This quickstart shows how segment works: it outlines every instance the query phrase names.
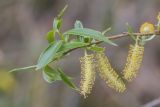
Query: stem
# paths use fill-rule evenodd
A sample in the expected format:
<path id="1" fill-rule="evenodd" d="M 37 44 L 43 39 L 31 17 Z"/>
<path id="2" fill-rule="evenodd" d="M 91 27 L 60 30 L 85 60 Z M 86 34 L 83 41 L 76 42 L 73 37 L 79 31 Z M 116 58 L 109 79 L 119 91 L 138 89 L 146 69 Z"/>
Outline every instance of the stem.
<path id="1" fill-rule="evenodd" d="M 116 39 L 129 36 L 130 34 L 128 32 L 124 32 L 124 33 L 110 36 L 108 37 L 107 38 L 111 40 L 114 39 L 112 40 Z M 153 33 L 131 33 L 135 36 L 150 36 L 154 35 L 158 36 L 159 35 L 160 37 L 160 32 L 156 31 Z M 74 48 L 66 52 L 65 53 L 65 54 L 80 48 L 86 47 L 90 46 L 94 44 L 99 44 L 104 42 L 102 41 L 98 41 L 91 43 L 85 46 L 81 46 L 81 47 Z"/>

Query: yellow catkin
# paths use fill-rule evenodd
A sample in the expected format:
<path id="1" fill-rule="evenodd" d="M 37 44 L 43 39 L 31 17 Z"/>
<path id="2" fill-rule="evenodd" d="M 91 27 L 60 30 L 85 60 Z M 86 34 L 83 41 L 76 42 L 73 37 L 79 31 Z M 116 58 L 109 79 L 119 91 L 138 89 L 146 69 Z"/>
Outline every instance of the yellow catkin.
<path id="1" fill-rule="evenodd" d="M 129 52 L 127 58 L 126 64 L 124 68 L 123 73 L 124 79 L 129 80 L 127 81 L 131 81 L 135 76 L 136 78 L 137 73 L 140 68 L 142 62 L 144 50 L 144 47 L 142 46 L 140 46 L 136 44 L 133 46 L 134 45 L 130 45 Z"/>
<path id="2" fill-rule="evenodd" d="M 119 92 L 124 92 L 126 88 L 124 83 L 117 73 L 116 72 L 111 66 L 109 61 L 107 57 L 104 53 L 97 53 L 96 56 L 97 66 L 100 77 L 105 81 L 107 85 L 113 89 L 114 89 Z"/>
<path id="3" fill-rule="evenodd" d="M 81 68 L 81 74 L 80 89 L 80 94 L 84 96 L 86 98 L 88 94 L 90 94 L 91 91 L 95 80 L 95 70 L 94 59 L 93 61 L 94 55 L 92 54 L 88 55 L 84 55 L 86 56 L 80 58 Z"/>

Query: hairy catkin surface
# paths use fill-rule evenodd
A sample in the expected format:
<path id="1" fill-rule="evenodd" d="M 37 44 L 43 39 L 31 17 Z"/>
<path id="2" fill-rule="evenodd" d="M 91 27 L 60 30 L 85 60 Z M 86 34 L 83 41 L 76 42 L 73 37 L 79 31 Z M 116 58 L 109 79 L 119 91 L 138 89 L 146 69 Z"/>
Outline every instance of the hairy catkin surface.
<path id="1" fill-rule="evenodd" d="M 127 58 L 126 64 L 124 68 L 123 73 L 124 79 L 129 80 L 127 81 L 131 81 L 135 76 L 136 78 L 137 73 L 140 68 L 142 62 L 144 50 L 144 47 L 142 46 L 140 46 L 136 44 L 137 45 L 132 46 L 134 45 L 130 45 L 129 52 Z"/>
<path id="2" fill-rule="evenodd" d="M 81 68 L 81 74 L 80 89 L 80 94 L 81 94 L 86 98 L 88 93 L 89 95 L 91 91 L 95 80 L 95 70 L 94 59 L 93 61 L 94 55 L 92 54 L 90 55 L 85 55 L 85 56 L 80 58 Z"/>
<path id="3" fill-rule="evenodd" d="M 107 56 L 106 57 L 104 53 L 97 53 L 96 56 L 96 62 L 99 74 L 101 78 L 105 81 L 107 85 L 113 89 L 114 89 L 119 92 L 124 92 L 124 91 L 126 88 L 124 83 L 117 73 L 115 72 L 117 71 L 114 71 L 110 64 L 108 59 Z"/>

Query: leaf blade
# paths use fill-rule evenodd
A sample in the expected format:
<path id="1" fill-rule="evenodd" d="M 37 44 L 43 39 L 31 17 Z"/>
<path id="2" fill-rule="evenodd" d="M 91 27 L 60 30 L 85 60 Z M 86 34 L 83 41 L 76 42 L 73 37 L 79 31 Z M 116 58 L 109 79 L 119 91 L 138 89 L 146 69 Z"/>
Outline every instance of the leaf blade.
<path id="1" fill-rule="evenodd" d="M 30 69 L 35 68 L 36 68 L 36 65 L 31 66 L 19 68 L 16 68 L 9 71 L 9 72 L 13 72 L 17 71 Z"/>
<path id="2" fill-rule="evenodd" d="M 39 58 L 37 63 L 37 67 L 36 70 L 40 69 L 44 67 L 51 62 L 53 58 L 54 58 L 56 53 L 59 49 L 61 46 L 63 42 L 63 40 L 62 42 L 61 40 L 57 42 L 49 45 L 50 46 L 46 49 L 44 49 L 46 50 L 42 52 Z"/>
<path id="3" fill-rule="evenodd" d="M 56 54 L 56 56 L 53 60 L 53 61 L 57 59 L 57 58 L 61 58 L 63 56 L 69 52 L 67 51 L 69 51 L 75 48 L 86 46 L 89 45 L 87 43 L 79 42 L 70 42 L 65 44 L 59 49 L 59 50 Z"/>
<path id="4" fill-rule="evenodd" d="M 108 39 L 106 39 L 108 38 L 104 36 L 101 32 L 87 28 L 75 28 L 73 29 L 72 29 L 64 33 L 64 35 L 77 35 L 81 36 L 88 37 L 99 40 L 100 41 L 102 41 L 111 45 L 117 46 L 117 45 Z"/>
<path id="5" fill-rule="evenodd" d="M 64 72 L 59 68 L 58 70 L 60 73 L 61 78 L 64 83 L 68 86 L 73 89 L 78 90 L 78 89 L 75 85 L 68 77 L 68 75 L 67 77 L 65 73 L 64 75 Z"/>
<path id="6" fill-rule="evenodd" d="M 61 80 L 60 74 L 58 70 L 56 69 L 54 69 L 47 65 L 47 67 L 46 65 L 43 71 L 43 77 L 46 82 L 51 83 L 52 83 L 58 80 Z"/>

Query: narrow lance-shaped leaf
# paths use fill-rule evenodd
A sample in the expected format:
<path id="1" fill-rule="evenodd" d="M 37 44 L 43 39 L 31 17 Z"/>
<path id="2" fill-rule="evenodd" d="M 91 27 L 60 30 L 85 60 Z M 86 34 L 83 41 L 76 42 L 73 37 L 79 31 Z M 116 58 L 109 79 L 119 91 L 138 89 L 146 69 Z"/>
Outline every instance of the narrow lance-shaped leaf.
<path id="1" fill-rule="evenodd" d="M 48 48 L 43 52 L 42 53 L 40 56 L 38 61 L 36 70 L 40 69 L 44 67 L 52 61 L 52 59 L 54 59 L 56 55 L 56 53 L 60 48 L 63 42 L 63 41 L 60 40 L 60 41 L 50 44 Z"/>
<path id="2" fill-rule="evenodd" d="M 57 80 L 61 80 L 60 74 L 58 70 L 57 69 L 57 68 L 54 69 L 47 65 L 47 67 L 46 65 L 43 71 L 43 76 L 44 80 L 50 83 L 52 83 Z"/>
<path id="3" fill-rule="evenodd" d="M 58 70 L 60 73 L 61 78 L 64 83 L 71 88 L 76 89 L 74 90 L 78 90 L 78 89 L 75 85 L 65 73 L 64 75 L 64 72 L 59 68 Z"/>
<path id="4" fill-rule="evenodd" d="M 71 88 L 76 89 L 74 90 L 78 90 L 78 89 L 75 85 L 71 80 L 69 76 L 68 76 L 59 68 L 51 68 L 51 67 L 47 65 L 44 69 L 43 74 L 43 76 L 44 80 L 50 83 L 53 83 L 55 81 L 62 81 L 68 86 Z"/>
<path id="5" fill-rule="evenodd" d="M 59 13 L 57 18 L 60 19 L 61 19 L 64 14 L 64 13 L 68 7 L 68 5 L 64 5 L 66 6 L 59 12 L 61 13 Z"/>
<path id="6" fill-rule="evenodd" d="M 99 47 L 99 46 L 94 45 L 88 48 L 88 49 L 93 51 L 96 52 L 103 52 L 104 50 L 104 48 L 103 47 Z"/>
<path id="7" fill-rule="evenodd" d="M 128 32 L 131 37 L 134 41 L 136 41 L 136 37 L 133 35 L 133 31 L 131 26 L 127 23 L 126 22 L 127 30 Z"/>
<path id="8" fill-rule="evenodd" d="M 54 33 L 58 32 L 60 28 L 62 23 L 62 19 L 54 18 L 53 25 L 53 29 Z"/>
<path id="9" fill-rule="evenodd" d="M 36 65 L 34 65 L 32 66 L 24 67 L 20 68 L 16 68 L 9 71 L 9 72 L 22 71 L 29 69 L 37 68 L 36 67 Z"/>
<path id="10" fill-rule="evenodd" d="M 101 41 L 102 41 L 111 45 L 118 46 L 116 44 L 111 41 L 100 32 L 98 31 L 86 28 L 74 28 L 76 29 L 72 29 L 64 33 L 64 35 L 78 35 L 91 38 Z"/>
<path id="11" fill-rule="evenodd" d="M 111 27 L 110 27 L 106 29 L 102 32 L 103 35 L 111 30 Z"/>
<path id="12" fill-rule="evenodd" d="M 65 52 L 71 49 L 73 49 L 79 47 L 85 46 L 89 44 L 81 42 L 76 42 L 72 41 L 72 42 L 67 43 L 62 46 L 59 51 L 65 51 Z"/>
<path id="13" fill-rule="evenodd" d="M 83 28 L 83 26 L 81 22 L 82 21 L 76 20 L 75 25 L 74 23 L 74 28 Z"/>
<path id="14" fill-rule="evenodd" d="M 82 25 L 81 21 L 77 20 L 76 21 L 74 25 L 74 28 L 83 28 L 83 23 Z M 79 36 L 78 34 L 77 38 L 77 42 L 78 41 L 84 42 L 84 37 L 83 36 Z"/>
<path id="15" fill-rule="evenodd" d="M 53 61 L 60 58 L 65 55 L 71 50 L 79 47 L 87 46 L 88 44 L 87 43 L 79 42 L 71 42 L 63 44 L 59 50 L 56 54 L 56 55 L 52 61 Z"/>

